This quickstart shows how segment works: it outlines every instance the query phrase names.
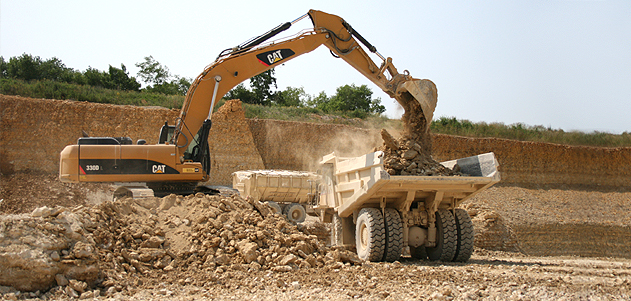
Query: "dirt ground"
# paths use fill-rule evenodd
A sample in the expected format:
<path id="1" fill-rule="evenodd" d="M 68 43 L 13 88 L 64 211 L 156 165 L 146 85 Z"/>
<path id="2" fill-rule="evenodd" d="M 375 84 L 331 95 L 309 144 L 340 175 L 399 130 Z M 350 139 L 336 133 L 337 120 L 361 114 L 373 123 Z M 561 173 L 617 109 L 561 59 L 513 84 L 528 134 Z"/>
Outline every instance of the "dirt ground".
<path id="1" fill-rule="evenodd" d="M 524 254 L 524 249 L 517 241 L 515 252 L 494 251 L 478 248 L 469 262 L 462 264 L 410 260 L 405 257 L 395 263 L 364 263 L 358 264 L 331 262 L 307 268 L 295 266 L 290 270 L 254 267 L 244 263 L 237 263 L 219 268 L 192 264 L 173 271 L 159 270 L 144 274 L 113 267 L 109 287 L 95 286 L 93 293 L 83 297 L 104 300 L 320 300 L 575 300 L 628 300 L 631 296 L 631 259 L 596 256 L 592 257 L 558 256 L 539 257 Z M 482 215 L 480 231 L 487 225 L 503 221 L 516 240 L 521 236 L 516 230 L 523 226 L 533 227 L 576 223 L 628 227 L 631 220 L 631 192 L 560 189 L 533 189 L 510 186 L 497 186 L 483 192 L 464 205 L 475 218 Z M 2 176 L 0 212 L 4 214 L 28 213 L 41 206 L 91 206 L 111 199 L 112 186 L 106 185 L 70 185 L 60 183 L 54 175 L 25 173 Z M 5 299 L 70 299 L 63 286 L 56 286 L 47 292 L 19 292 L 6 287 L 0 287 L 0 296 Z"/>
<path id="2" fill-rule="evenodd" d="M 417 261 L 404 258 L 399 262 L 389 263 L 366 263 L 360 266 L 342 265 L 335 267 L 301 269 L 288 272 L 253 271 L 235 266 L 204 283 L 193 281 L 189 278 L 175 280 L 170 278 L 168 273 L 156 278 L 130 276 L 133 284 L 107 297 L 94 298 L 101 300 L 629 300 L 631 296 L 631 261 L 627 259 L 559 257 L 531 257 L 516 253 L 476 250 L 470 261 L 464 264 Z M 70 299 L 56 287 L 43 296 L 50 299 Z"/>

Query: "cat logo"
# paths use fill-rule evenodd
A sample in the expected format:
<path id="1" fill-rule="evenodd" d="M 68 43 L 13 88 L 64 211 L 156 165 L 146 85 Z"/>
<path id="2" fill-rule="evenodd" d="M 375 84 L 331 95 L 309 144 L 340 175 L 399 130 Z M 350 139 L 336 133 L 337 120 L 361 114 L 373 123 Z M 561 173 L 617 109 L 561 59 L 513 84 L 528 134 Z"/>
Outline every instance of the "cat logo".
<path id="1" fill-rule="evenodd" d="M 276 63 L 286 59 L 296 53 L 293 50 L 289 49 L 279 49 L 277 50 L 270 51 L 262 53 L 261 53 L 257 55 L 256 56 L 260 63 L 261 63 L 266 66 L 270 66 Z"/>
<path id="2" fill-rule="evenodd" d="M 152 168 L 152 172 L 155 173 L 165 173 L 166 165 L 153 165 Z"/>

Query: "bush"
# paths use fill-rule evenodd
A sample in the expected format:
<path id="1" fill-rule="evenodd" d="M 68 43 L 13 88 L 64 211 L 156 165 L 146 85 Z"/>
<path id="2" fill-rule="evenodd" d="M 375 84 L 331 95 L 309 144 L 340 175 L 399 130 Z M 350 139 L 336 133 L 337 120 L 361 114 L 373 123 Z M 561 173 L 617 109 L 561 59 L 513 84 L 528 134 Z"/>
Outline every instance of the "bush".
<path id="1" fill-rule="evenodd" d="M 490 137 L 510 139 L 524 141 L 533 141 L 572 145 L 598 146 L 605 147 L 616 147 L 631 146 L 631 136 L 626 132 L 620 135 L 600 132 L 585 133 L 578 131 L 566 132 L 562 130 L 543 126 L 539 125 L 535 126 L 531 126 L 520 123 L 505 125 L 501 123 L 493 123 L 489 124 L 482 122 L 476 123 L 466 120 L 458 120 L 453 117 L 441 117 L 432 121 L 431 128 L 432 132 L 436 133 L 474 137 Z"/>
<path id="2" fill-rule="evenodd" d="M 184 100 L 184 96 L 176 95 L 167 95 L 143 92 L 114 90 L 86 85 L 72 84 L 47 80 L 39 80 L 28 82 L 22 80 L 10 79 L 0 79 L 0 93 L 8 95 L 20 95 L 26 97 L 53 99 L 66 99 L 99 103 L 107 103 L 125 105 L 150 106 L 159 106 L 169 108 L 181 108 Z"/>

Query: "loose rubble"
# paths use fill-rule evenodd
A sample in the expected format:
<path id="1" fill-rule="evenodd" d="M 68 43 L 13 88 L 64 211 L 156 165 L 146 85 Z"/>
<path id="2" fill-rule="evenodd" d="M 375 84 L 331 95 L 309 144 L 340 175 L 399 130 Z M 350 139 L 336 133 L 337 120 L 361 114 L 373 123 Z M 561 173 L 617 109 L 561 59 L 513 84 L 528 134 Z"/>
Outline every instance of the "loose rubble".
<path id="1" fill-rule="evenodd" d="M 403 127 L 402 137 L 396 139 L 385 129 L 381 129 L 381 136 L 384 143 L 379 149 L 385 153 L 384 167 L 390 175 L 438 176 L 457 176 L 464 175 L 459 170 L 457 164 L 452 171 L 433 159 L 431 153 L 432 149 L 431 136 L 427 121 L 420 105 L 411 95 L 406 95 L 400 102 L 404 109 L 404 113 L 401 119 Z M 428 85 L 427 97 L 433 98 L 435 104 L 437 97 L 437 91 L 434 84 L 432 83 Z"/>
<path id="2" fill-rule="evenodd" d="M 396 139 L 389 134 L 385 129 L 381 129 L 381 134 L 384 144 L 379 150 L 383 151 L 385 156 L 384 163 L 385 170 L 391 175 L 437 176 L 460 176 L 465 174 L 458 172 L 458 165 L 452 170 L 442 165 L 434 159 L 425 147 L 417 141 L 409 138 L 403 137 Z"/>
<path id="3" fill-rule="evenodd" d="M 190 283 L 202 284 L 207 281 L 220 278 L 222 274 L 230 270 L 287 272 L 299 269 L 362 263 L 351 251 L 331 250 L 318 240 L 308 229 L 324 232 L 316 227 L 294 226 L 261 203 L 245 200 L 238 196 L 210 196 L 199 193 L 185 197 L 172 195 L 163 198 L 125 199 L 114 202 L 105 202 L 93 207 L 57 208 L 39 207 L 30 214 L 2 216 L 0 220 L 0 270 L 6 271 L 0 275 L 0 285 L 9 286 L 21 291 L 44 291 L 59 285 L 69 297 L 79 297 L 86 293 L 95 295 L 94 288 L 105 294 L 135 286 L 135 275 L 158 279 L 168 274 L 167 283 L 189 278 Z"/>

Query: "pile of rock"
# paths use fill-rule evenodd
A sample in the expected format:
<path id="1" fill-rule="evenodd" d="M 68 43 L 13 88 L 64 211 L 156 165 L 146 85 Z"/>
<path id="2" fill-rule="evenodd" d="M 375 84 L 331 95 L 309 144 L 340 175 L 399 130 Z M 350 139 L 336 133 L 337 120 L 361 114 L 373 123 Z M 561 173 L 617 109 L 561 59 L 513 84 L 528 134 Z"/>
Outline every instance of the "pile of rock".
<path id="1" fill-rule="evenodd" d="M 32 291 L 45 290 L 56 284 L 68 285 L 67 278 L 93 284 L 98 277 L 99 272 L 95 242 L 91 237 L 86 235 L 85 208 L 78 207 L 73 210 L 61 207 L 53 208 L 43 207 L 35 210 L 30 214 L 0 216 L 0 271 L 0 285 L 9 286 L 21 291 Z"/>
<path id="2" fill-rule="evenodd" d="M 506 220 L 497 212 L 476 203 L 466 203 L 463 207 L 470 214 L 475 230 L 475 241 L 474 246 L 477 248 L 490 250 L 514 252 L 521 252 L 517 238 L 512 228 Z"/>
<path id="3" fill-rule="evenodd" d="M 385 144 L 379 149 L 385 153 L 384 167 L 390 175 L 404 175 L 427 176 L 451 176 L 464 175 L 459 172 L 457 166 L 454 171 L 445 167 L 433 159 L 427 147 L 422 142 L 409 138 L 403 137 L 396 139 L 383 128 L 380 133 Z"/>
<path id="4" fill-rule="evenodd" d="M 302 226 L 301 230 L 261 203 L 243 199 L 237 195 L 229 197 L 198 194 L 185 197 L 172 195 L 163 198 L 129 199 L 103 203 L 93 207 L 61 208 L 38 208 L 32 214 L 1 216 L 0 224 L 0 286 L 9 286 L 21 291 L 47 290 L 55 286 L 69 296 L 110 295 L 138 284 L 138 277 L 146 277 L 168 283 L 177 283 L 184 280 L 202 285 L 233 269 L 259 271 L 284 272 L 305 268 L 362 263 L 353 252 L 330 250 L 308 230 L 320 228 Z"/>

